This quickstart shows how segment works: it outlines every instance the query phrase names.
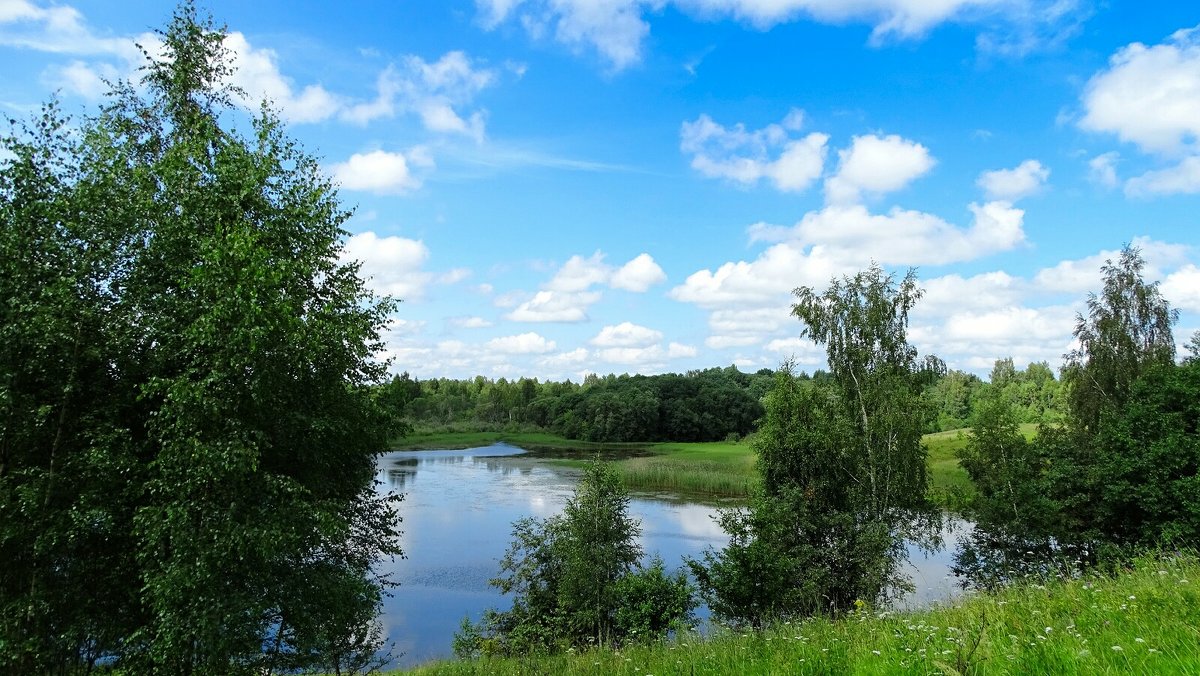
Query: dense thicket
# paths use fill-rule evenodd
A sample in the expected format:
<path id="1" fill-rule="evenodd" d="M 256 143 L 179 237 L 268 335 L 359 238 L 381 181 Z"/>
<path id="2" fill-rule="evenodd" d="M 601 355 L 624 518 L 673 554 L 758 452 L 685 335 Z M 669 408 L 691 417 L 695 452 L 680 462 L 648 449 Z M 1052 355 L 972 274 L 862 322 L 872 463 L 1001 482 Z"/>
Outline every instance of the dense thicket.
<path id="1" fill-rule="evenodd" d="M 228 103 L 223 35 L 185 3 L 162 34 L 164 60 L 147 62 L 141 87 L 118 85 L 100 114 L 73 128 L 53 108 L 3 141 L 9 156 L 0 163 L 0 573 L 0 673 L 56 673 L 88 670 L 103 658 L 132 673 L 227 673 L 306 669 L 345 670 L 373 660 L 380 639 L 373 625 L 384 583 L 370 571 L 378 556 L 398 552 L 395 510 L 373 492 L 374 460 L 392 430 L 391 417 L 375 402 L 370 388 L 384 368 L 372 358 L 391 303 L 374 300 L 351 267 L 338 262 L 346 214 L 315 161 L 293 145 L 268 111 L 254 117 L 246 135 L 221 122 L 237 115 Z"/>
<path id="2" fill-rule="evenodd" d="M 1138 251 L 1127 246 L 1117 259 L 1104 265 L 1104 290 L 1089 297 L 1087 315 L 1080 315 L 1075 333 L 1080 347 L 1068 355 L 1063 372 L 1067 405 L 1062 425 L 1043 425 L 1030 443 L 1017 434 L 1012 402 L 996 397 L 978 422 L 962 461 L 980 492 L 974 506 L 975 516 L 996 541 L 1009 540 L 1022 547 L 1034 539 L 1055 547 L 1075 547 L 1083 551 L 1163 544 L 1196 546 L 1200 540 L 1200 365 L 1194 356 L 1177 363 L 1171 327 L 1177 318 L 1154 284 L 1143 280 L 1144 263 Z"/>

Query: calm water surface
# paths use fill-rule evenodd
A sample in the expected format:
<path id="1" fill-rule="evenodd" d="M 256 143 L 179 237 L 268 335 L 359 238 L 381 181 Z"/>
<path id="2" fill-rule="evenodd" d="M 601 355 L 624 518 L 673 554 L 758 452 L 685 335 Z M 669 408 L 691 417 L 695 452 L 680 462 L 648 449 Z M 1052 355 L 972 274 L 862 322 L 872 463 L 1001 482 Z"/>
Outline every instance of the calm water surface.
<path id="1" fill-rule="evenodd" d="M 402 546 L 408 558 L 382 566 L 400 585 L 385 602 L 382 617 L 384 632 L 398 657 L 391 666 L 405 667 L 452 655 L 451 641 L 464 616 L 476 622 L 487 608 L 507 609 L 509 602 L 488 584 L 510 542 L 512 522 L 527 516 L 546 517 L 559 513 L 572 492 L 580 472 L 523 456 L 522 449 L 502 444 L 468 450 L 393 452 L 378 459 L 379 490 L 405 494 L 400 510 L 403 520 Z M 642 522 L 641 544 L 647 556 L 660 555 L 669 569 L 682 565 L 682 556 L 698 556 L 706 547 L 722 548 L 727 538 L 713 520 L 717 507 L 664 495 L 634 493 L 629 512 Z M 904 602 L 915 606 L 952 596 L 957 588 L 949 576 L 950 553 L 942 550 L 927 556 L 914 545 L 909 548 L 916 593 Z"/>

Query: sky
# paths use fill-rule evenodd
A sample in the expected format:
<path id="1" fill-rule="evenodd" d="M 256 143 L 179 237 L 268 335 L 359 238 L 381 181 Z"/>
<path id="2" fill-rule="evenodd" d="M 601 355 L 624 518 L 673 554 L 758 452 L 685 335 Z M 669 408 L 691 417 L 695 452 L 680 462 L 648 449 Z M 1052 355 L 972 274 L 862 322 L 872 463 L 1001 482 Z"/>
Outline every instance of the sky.
<path id="1" fill-rule="evenodd" d="M 1200 323 L 1200 3 L 1166 0 L 467 0 L 338 3 L 216 0 L 200 6 L 229 30 L 226 41 L 247 112 L 267 99 L 335 183 L 350 217 L 344 257 L 360 262 L 373 290 L 403 299 L 385 334 L 392 371 L 420 377 L 582 379 L 586 374 L 678 372 L 733 364 L 746 371 L 777 367 L 788 358 L 808 372 L 824 366 L 824 351 L 803 337 L 803 325 L 790 312 L 797 286 L 820 289 L 875 262 L 898 274 L 915 267 L 926 294 L 912 313 L 909 340 L 954 368 L 985 375 L 999 357 L 1060 366 L 1088 293 L 1101 290 L 1100 266 L 1128 243 L 1141 249 L 1151 278 L 1181 316 L 1174 335 L 1182 347 Z M 110 80 L 133 77 L 173 11 L 169 2 L 0 0 L 0 110 L 6 118 L 30 116 L 53 95 L 76 117 L 96 111 Z"/>

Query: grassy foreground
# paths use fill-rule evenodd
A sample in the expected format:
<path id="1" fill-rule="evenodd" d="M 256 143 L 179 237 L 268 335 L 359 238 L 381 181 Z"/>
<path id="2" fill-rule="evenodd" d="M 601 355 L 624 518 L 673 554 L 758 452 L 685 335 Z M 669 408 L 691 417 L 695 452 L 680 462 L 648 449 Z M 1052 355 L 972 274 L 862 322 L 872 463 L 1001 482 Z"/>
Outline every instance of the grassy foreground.
<path id="1" fill-rule="evenodd" d="M 550 453 L 558 463 L 575 464 L 584 462 L 584 454 L 599 453 L 617 461 L 616 466 L 626 487 L 633 490 L 656 491 L 735 498 L 747 496 L 758 480 L 753 453 L 748 442 L 661 443 L 612 444 L 576 441 L 543 432 L 491 432 L 472 431 L 417 434 L 397 441 L 397 449 L 454 449 L 476 447 L 502 442 L 533 451 Z M 923 440 L 929 452 L 928 462 L 931 496 L 948 507 L 958 504 L 974 490 L 968 476 L 959 464 L 955 452 L 967 443 L 967 429 L 925 435 Z M 1022 425 L 1022 431 L 1030 438 L 1035 432 L 1035 425 Z"/>
<path id="2" fill-rule="evenodd" d="M 553 656 L 433 663 L 409 672 L 422 675 L 497 674 L 970 674 L 1200 674 L 1200 563 L 1194 555 L 1139 559 L 1131 569 L 1114 578 L 1089 575 L 1079 579 L 1038 584 L 1024 583 L 992 594 L 967 597 L 955 604 L 923 611 L 896 613 L 859 612 L 837 620 L 817 619 L 779 625 L 760 632 L 724 632 L 708 638 L 682 637 L 669 643 Z"/>

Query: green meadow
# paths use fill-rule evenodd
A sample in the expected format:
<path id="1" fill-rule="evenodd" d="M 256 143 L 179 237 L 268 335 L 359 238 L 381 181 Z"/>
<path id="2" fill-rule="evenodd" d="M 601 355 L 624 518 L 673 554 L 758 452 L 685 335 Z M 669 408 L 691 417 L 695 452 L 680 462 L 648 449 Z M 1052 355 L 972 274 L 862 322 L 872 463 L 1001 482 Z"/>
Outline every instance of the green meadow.
<path id="1" fill-rule="evenodd" d="M 1075 579 L 1031 580 L 988 594 L 969 595 L 952 604 L 915 612 L 874 612 L 868 608 L 834 619 L 820 618 L 780 623 L 759 632 L 722 630 L 706 638 L 685 634 L 667 642 L 548 656 L 434 662 L 410 672 L 419 675 L 518 674 L 628 674 L 659 676 L 669 674 L 1031 674 L 1200 674 L 1200 561 L 1192 554 L 1142 558 L 1114 577 L 1091 573 Z"/>
<path id="2" fill-rule="evenodd" d="M 499 443 L 507 443 L 544 456 L 551 462 L 572 466 L 576 466 L 597 455 L 614 461 L 626 487 L 631 490 L 673 492 L 691 496 L 708 496 L 720 498 L 740 498 L 748 495 L 758 479 L 755 469 L 755 457 L 748 440 L 715 442 L 679 443 L 674 442 L 621 444 L 578 441 L 543 432 L 440 431 L 435 433 L 418 433 L 398 440 L 393 447 L 398 450 L 441 449 L 463 449 Z M 923 441 L 928 451 L 929 488 L 931 497 L 941 504 L 951 507 L 961 504 L 974 490 L 968 476 L 958 463 L 956 452 L 967 444 L 969 429 L 925 434 Z M 1021 425 L 1022 432 L 1030 438 L 1035 434 L 1036 424 Z"/>

